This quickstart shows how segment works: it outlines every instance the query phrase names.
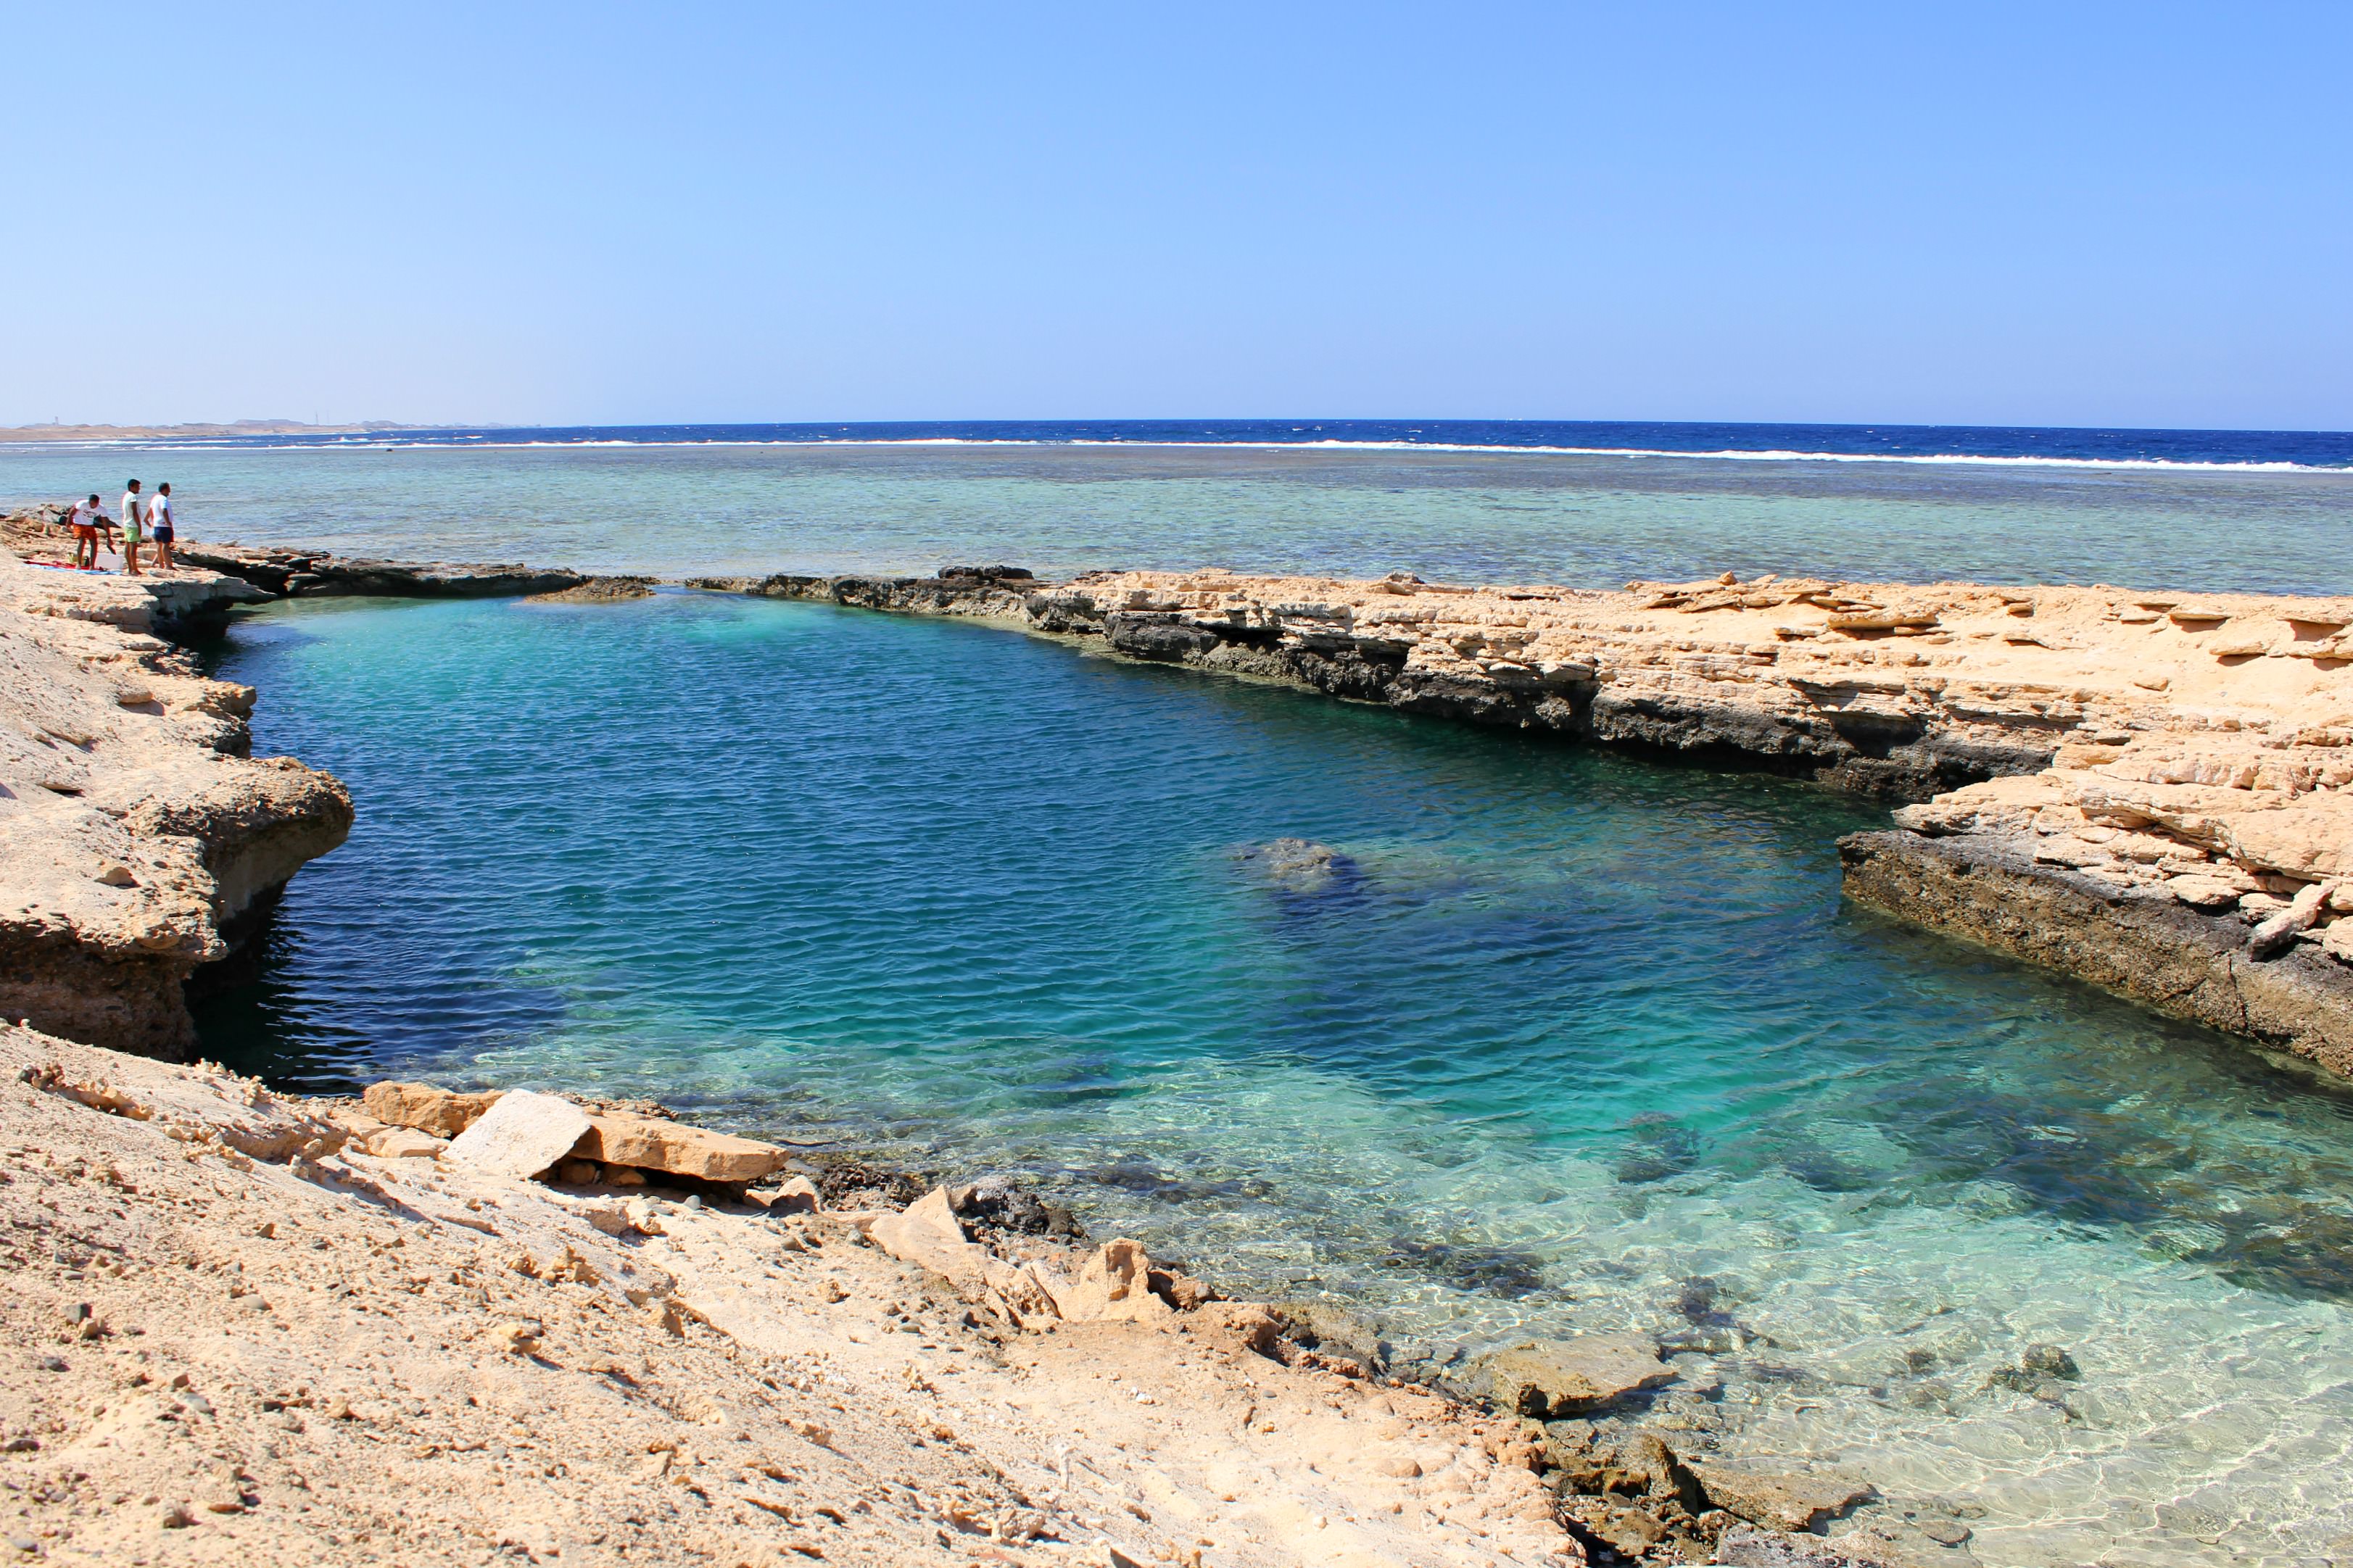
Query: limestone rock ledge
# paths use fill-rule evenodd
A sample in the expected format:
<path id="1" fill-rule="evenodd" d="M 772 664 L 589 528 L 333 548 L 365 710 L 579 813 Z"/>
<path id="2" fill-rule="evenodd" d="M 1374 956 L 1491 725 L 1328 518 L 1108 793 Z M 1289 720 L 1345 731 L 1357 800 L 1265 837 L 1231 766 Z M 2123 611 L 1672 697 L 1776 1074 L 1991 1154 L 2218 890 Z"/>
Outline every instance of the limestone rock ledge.
<path id="1" fill-rule="evenodd" d="M 499 564 L 400 562 L 335 555 L 324 550 L 248 547 L 230 544 L 181 546 L 177 557 L 185 563 L 232 576 L 276 597 L 372 596 L 433 598 L 478 598 L 550 595 L 578 589 L 592 580 L 581 573 L 513 563 Z"/>
<path id="2" fill-rule="evenodd" d="M 2189 1020 L 2253 1038 L 2353 1078 L 2353 971 L 2316 942 L 2292 942 L 2272 954 L 2257 956 L 2249 922 L 2235 908 L 2213 914 L 2188 907 L 2161 887 L 2134 887 L 2035 859 L 2033 841 L 1989 834 L 1936 837 L 1897 830 L 1852 835 L 1840 841 L 1846 892 L 1864 904 L 2054 969 Z"/>
<path id="3" fill-rule="evenodd" d="M 1082 640 L 1129 658 L 1279 681 L 1434 716 L 1702 755 L 1738 756 L 1852 789 L 1915 802 L 1970 783 L 2042 771 L 2070 739 L 2114 739 L 2206 696 L 2209 658 L 2173 691 L 2165 668 L 2146 659 L 2202 653 L 2187 630 L 2162 648 L 2125 646 L 2144 617 L 2132 595 L 2103 588 L 1870 584 L 1768 577 L 1685 584 L 1638 584 L 1606 594 L 1542 586 L 1472 588 L 1427 584 L 1402 573 L 1379 581 L 1261 577 L 1217 572 L 1088 574 L 1054 585 L 1012 567 L 951 567 L 933 578 L 777 576 L 694 580 L 690 586 L 906 612 L 979 616 Z"/>
<path id="4" fill-rule="evenodd" d="M 195 1044 L 183 984 L 201 966 L 229 955 L 237 931 L 303 864 L 342 843 L 353 820 L 350 796 L 339 781 L 288 758 L 250 759 L 248 722 L 256 694 L 249 688 L 200 677 L 192 661 L 150 628 L 202 617 L 262 596 L 243 582 L 196 570 L 151 581 L 89 575 L 27 564 L 0 552 L 0 1016 L 75 1040 L 168 1058 L 184 1058 Z"/>

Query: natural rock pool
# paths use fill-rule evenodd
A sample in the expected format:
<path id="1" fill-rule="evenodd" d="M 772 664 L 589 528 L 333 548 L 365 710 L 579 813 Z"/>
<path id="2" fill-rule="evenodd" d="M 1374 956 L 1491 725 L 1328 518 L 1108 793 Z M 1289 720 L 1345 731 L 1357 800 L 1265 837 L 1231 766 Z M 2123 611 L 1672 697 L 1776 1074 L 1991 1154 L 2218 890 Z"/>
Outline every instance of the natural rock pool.
<path id="1" fill-rule="evenodd" d="M 944 1173 L 1018 1172 L 1237 1290 L 1330 1300 L 1370 1313 L 1406 1355 L 1436 1359 L 1575 1329 L 1646 1331 L 1676 1347 L 1679 1376 L 1646 1415 L 1687 1446 L 1864 1476 L 1899 1509 L 1966 1524 L 1985 1563 L 2312 1563 L 2352 1557 L 2353 1100 L 2232 1043 L 1841 903 L 1834 837 L 1885 814 L 1800 783 L 1651 763 L 1100 658 L 987 627 L 669 592 L 623 605 L 299 604 L 244 619 L 217 655 L 218 673 L 261 687 L 256 743 L 339 773 L 359 805 L 352 841 L 290 885 L 257 979 L 199 1009 L 208 1054 L 320 1088 L 389 1074 L 654 1097 L 787 1138 L 826 1138 Z"/>

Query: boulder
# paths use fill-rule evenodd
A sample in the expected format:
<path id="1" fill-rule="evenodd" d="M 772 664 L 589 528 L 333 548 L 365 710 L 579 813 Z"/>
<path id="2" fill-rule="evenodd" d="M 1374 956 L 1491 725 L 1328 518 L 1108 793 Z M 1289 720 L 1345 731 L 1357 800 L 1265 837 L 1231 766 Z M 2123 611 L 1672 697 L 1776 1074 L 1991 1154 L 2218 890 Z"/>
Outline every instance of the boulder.
<path id="1" fill-rule="evenodd" d="M 790 1157 L 787 1151 L 776 1146 L 664 1120 L 611 1112 L 586 1115 L 586 1131 L 571 1153 L 610 1165 L 635 1167 L 723 1184 L 742 1184 L 759 1180 L 781 1168 Z"/>
<path id="2" fill-rule="evenodd" d="M 1216 1301 L 1205 1304 L 1199 1310 L 1196 1331 L 1215 1339 L 1226 1339 L 1240 1348 L 1271 1357 L 1276 1354 L 1285 1325 L 1266 1305 L 1250 1302 Z"/>
<path id="3" fill-rule="evenodd" d="M 937 1187 L 903 1211 L 881 1214 L 866 1226 L 869 1239 L 891 1256 L 915 1264 L 949 1279 L 965 1298 L 994 1306 L 1018 1327 L 1056 1317 L 1058 1300 L 1035 1272 L 999 1258 L 966 1238 L 946 1187 Z"/>
<path id="4" fill-rule="evenodd" d="M 2241 896 L 2241 889 L 2229 881 L 2209 877 L 2188 875 L 2171 879 L 2164 886 L 2181 902 L 2203 912 L 2220 912 L 2233 909 Z"/>
<path id="5" fill-rule="evenodd" d="M 2311 883 L 2298 890 L 2285 908 L 2262 920 L 2249 938 L 2248 948 L 2251 956 L 2261 959 L 2284 950 L 2298 933 L 2315 923 L 2336 884 L 2332 883 Z"/>
<path id="6" fill-rule="evenodd" d="M 868 1230 L 869 1237 L 881 1249 L 902 1261 L 911 1262 L 952 1279 L 974 1266 L 965 1250 L 981 1251 L 968 1241 L 953 1208 L 949 1193 L 941 1186 L 902 1211 L 883 1214 L 873 1221 Z"/>
<path id="7" fill-rule="evenodd" d="M 368 1114 L 385 1123 L 419 1130 L 444 1138 L 455 1138 L 470 1127 L 501 1096 L 495 1091 L 481 1093 L 459 1093 L 419 1083 L 383 1080 L 366 1088 L 361 1100 Z"/>
<path id="8" fill-rule="evenodd" d="M 388 1127 L 367 1139 L 366 1152 L 380 1158 L 431 1158 L 439 1154 L 447 1146 L 447 1140 L 407 1127 Z"/>
<path id="9" fill-rule="evenodd" d="M 821 1208 L 821 1197 L 816 1186 L 805 1176 L 797 1175 L 785 1181 L 775 1193 L 767 1197 L 766 1209 L 772 1215 L 816 1213 Z"/>
<path id="10" fill-rule="evenodd" d="M 589 1116 L 575 1104 L 560 1097 L 531 1091 L 512 1091 L 502 1095 L 448 1145 L 443 1153 L 453 1163 L 522 1178 L 536 1176 L 565 1158 L 589 1131 Z"/>
<path id="11" fill-rule="evenodd" d="M 637 1231 L 622 1204 L 609 1200 L 602 1200 L 583 1205 L 577 1212 L 595 1228 L 603 1234 L 621 1238 Z"/>
<path id="12" fill-rule="evenodd" d="M 1151 1263 L 1141 1244 L 1123 1237 L 1103 1244 L 1083 1267 L 1076 1282 L 1047 1281 L 1059 1314 L 1068 1321 L 1155 1321 L 1172 1317 L 1175 1310 L 1150 1289 Z"/>
<path id="13" fill-rule="evenodd" d="M 1660 1361 L 1654 1342 L 1632 1336 L 1592 1334 L 1516 1346 L 1486 1358 L 1479 1380 L 1499 1409 L 1546 1421 L 1602 1408 L 1632 1393 L 1662 1384 L 1675 1377 L 1675 1371 Z"/>
<path id="14" fill-rule="evenodd" d="M 1710 1503 L 1752 1523 L 1787 1531 L 1808 1531 L 1875 1495 L 1871 1485 L 1840 1477 L 1754 1472 L 1714 1465 L 1691 1467 Z"/>

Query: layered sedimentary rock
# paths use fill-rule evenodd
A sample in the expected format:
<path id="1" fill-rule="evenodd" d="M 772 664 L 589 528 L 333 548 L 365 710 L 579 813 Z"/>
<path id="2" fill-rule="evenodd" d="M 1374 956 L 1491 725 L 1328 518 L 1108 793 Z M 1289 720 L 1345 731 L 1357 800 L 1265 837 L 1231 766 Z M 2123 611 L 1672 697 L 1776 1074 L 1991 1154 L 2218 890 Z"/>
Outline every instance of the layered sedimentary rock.
<path id="1" fill-rule="evenodd" d="M 2200 1021 L 2270 1040 L 2339 1071 L 2353 1070 L 2353 600 L 2136 593 L 2114 588 L 1858 584 L 1768 576 L 1584 592 L 1546 587 L 1458 588 L 1397 574 L 1378 582 L 1253 577 L 1217 572 L 1093 574 L 1052 585 L 1009 568 L 958 568 L 929 579 L 776 577 L 697 585 L 895 610 L 982 616 L 1087 641 L 1134 658 L 1273 679 L 1420 713 L 1693 754 L 1736 755 L 1903 802 L 1893 832 L 1856 836 L 1843 846 L 1849 891 L 1862 900 L 2057 967 Z"/>
<path id="2" fill-rule="evenodd" d="M 0 552 L 0 1015 L 72 1039 L 168 1058 L 185 1056 L 195 1042 L 183 984 L 199 967 L 227 956 L 237 934 L 300 867 L 343 841 L 353 815 L 342 784 L 291 759 L 248 757 L 252 689 L 206 679 L 153 627 L 211 614 L 259 595 L 244 583 L 201 571 L 139 581 L 43 569 Z"/>
<path id="3" fill-rule="evenodd" d="M 1964 783 L 2043 768 L 2068 734 L 2120 727 L 2151 693 L 2119 680 L 2116 692 L 2093 692 L 2042 639 L 2054 620 L 2075 618 L 2096 590 L 1907 588 L 1777 580 L 1694 585 L 1638 584 L 1609 594 L 1539 587 L 1470 589 L 1426 584 L 1402 574 L 1377 582 L 1160 573 L 1092 574 L 1055 585 L 1002 568 L 953 568 L 932 579 L 820 578 L 705 579 L 693 585 L 894 610 L 991 616 L 1045 632 L 1098 639 L 1126 657 L 1284 681 L 1419 713 L 1689 752 L 1737 753 L 1851 787 L 1915 800 Z"/>
<path id="4" fill-rule="evenodd" d="M 182 541 L 174 550 L 177 564 L 196 572 L 142 578 L 152 586 L 216 573 L 253 589 L 250 599 L 343 595 L 429 598 L 471 598 L 565 594 L 586 588 L 580 598 L 623 598 L 646 591 L 642 578 L 593 578 L 578 572 L 512 564 L 421 563 L 336 555 L 327 550 L 299 547 L 257 547 Z M 65 525 L 66 507 L 47 504 L 20 509 L 0 518 L 0 546 L 28 562 L 67 563 L 73 559 L 73 542 Z"/>
<path id="5" fill-rule="evenodd" d="M 370 596 L 438 598 L 481 598 L 562 593 L 579 588 L 591 580 L 581 573 L 512 563 L 500 564 L 402 562 L 336 555 L 325 551 L 281 548 L 252 548 L 227 544 L 183 546 L 178 554 L 183 562 L 244 580 L 274 597 Z"/>

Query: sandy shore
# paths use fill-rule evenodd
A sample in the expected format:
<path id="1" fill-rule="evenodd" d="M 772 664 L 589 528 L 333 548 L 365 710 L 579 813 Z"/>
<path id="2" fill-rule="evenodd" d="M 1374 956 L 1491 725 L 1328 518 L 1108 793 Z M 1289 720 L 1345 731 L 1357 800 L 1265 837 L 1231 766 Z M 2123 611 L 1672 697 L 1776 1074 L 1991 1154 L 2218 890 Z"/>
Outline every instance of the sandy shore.
<path id="1" fill-rule="evenodd" d="M 0 1026 L 0 1205 L 12 1286 L 0 1310 L 18 1351 L 0 1360 L 0 1465 L 10 1542 L 24 1557 L 110 1563 L 839 1563 L 881 1564 L 1568 1564 L 1592 1561 L 1966 1564 L 1966 1526 L 1872 1514 L 1866 1483 L 1683 1462 L 1652 1433 L 1599 1447 L 1580 1416 L 1665 1375 L 1653 1352 L 1573 1340 L 1497 1358 L 1486 1375 L 1501 1413 L 1382 1376 L 1270 1311 L 1151 1266 L 1133 1242 L 1080 1243 L 1018 1192 L 941 1187 L 903 1207 L 855 1163 L 798 1167 L 786 1152 L 682 1127 L 636 1109 L 381 1085 L 362 1103 L 287 1100 L 216 1068 L 172 1066 Z"/>

